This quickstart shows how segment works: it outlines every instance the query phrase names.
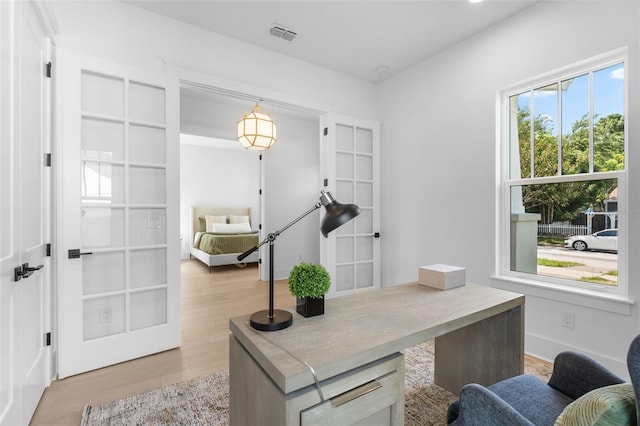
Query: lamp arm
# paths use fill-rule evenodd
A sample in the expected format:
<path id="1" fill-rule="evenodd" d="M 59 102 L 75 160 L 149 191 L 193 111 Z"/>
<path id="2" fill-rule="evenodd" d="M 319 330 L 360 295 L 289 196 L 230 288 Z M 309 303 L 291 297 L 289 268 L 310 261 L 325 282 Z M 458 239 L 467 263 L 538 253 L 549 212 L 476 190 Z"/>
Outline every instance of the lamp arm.
<path id="1" fill-rule="evenodd" d="M 266 238 L 262 242 L 237 256 L 237 260 L 241 261 L 257 250 L 263 245 L 269 242 L 273 242 L 280 234 L 293 225 L 314 211 L 322 207 L 322 203 L 317 203 L 311 208 L 283 227 L 279 230 L 273 233 L 268 234 Z"/>
<path id="2" fill-rule="evenodd" d="M 274 235 L 273 240 L 283 232 L 290 227 L 314 211 L 322 207 L 322 203 L 318 203 L 314 205 L 314 206 L 286 225 L 279 230 L 272 234 Z M 269 240 L 269 236 L 267 236 L 267 240 Z"/>

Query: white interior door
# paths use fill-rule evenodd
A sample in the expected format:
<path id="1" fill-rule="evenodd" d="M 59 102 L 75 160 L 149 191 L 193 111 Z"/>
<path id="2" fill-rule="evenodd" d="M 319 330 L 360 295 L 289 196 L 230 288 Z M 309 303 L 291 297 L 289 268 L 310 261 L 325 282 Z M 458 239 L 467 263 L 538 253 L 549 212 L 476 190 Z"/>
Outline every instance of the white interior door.
<path id="1" fill-rule="evenodd" d="M 179 114 L 178 83 L 164 75 L 149 74 L 121 65 L 80 56 L 68 51 L 58 51 L 60 114 L 60 170 L 61 194 L 59 202 L 59 376 L 64 377 L 180 346 L 179 237 Z"/>
<path id="2" fill-rule="evenodd" d="M 380 288 L 380 253 L 379 230 L 380 224 L 379 197 L 379 123 L 371 121 L 329 114 L 322 119 L 323 132 L 322 155 L 323 164 L 321 168 L 326 176 L 325 189 L 331 192 L 339 203 L 353 203 L 359 206 L 361 212 L 358 217 L 329 234 L 328 238 L 321 238 L 321 260 L 333 278 L 328 297 L 347 294 L 363 289 Z"/>
<path id="3" fill-rule="evenodd" d="M 0 425 L 28 424 L 44 390 L 50 381 L 50 349 L 44 337 L 50 326 L 50 267 L 45 248 L 49 238 L 50 169 L 44 163 L 44 154 L 49 147 L 48 119 L 50 96 L 50 86 L 44 74 L 45 64 L 49 55 L 49 46 L 30 2 L 0 2 L 0 112 L 0 197 L 2 201 L 0 215 Z"/>

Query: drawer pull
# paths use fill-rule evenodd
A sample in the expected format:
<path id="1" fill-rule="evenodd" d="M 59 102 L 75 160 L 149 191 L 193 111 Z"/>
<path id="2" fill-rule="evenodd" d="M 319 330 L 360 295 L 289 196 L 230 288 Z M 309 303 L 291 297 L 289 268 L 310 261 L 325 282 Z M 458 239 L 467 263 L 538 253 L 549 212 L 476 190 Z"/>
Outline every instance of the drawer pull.
<path id="1" fill-rule="evenodd" d="M 338 407 L 342 405 L 358 398 L 376 390 L 382 387 L 382 384 L 375 380 L 363 385 L 359 387 L 346 392 L 335 397 L 330 399 L 333 406 Z"/>

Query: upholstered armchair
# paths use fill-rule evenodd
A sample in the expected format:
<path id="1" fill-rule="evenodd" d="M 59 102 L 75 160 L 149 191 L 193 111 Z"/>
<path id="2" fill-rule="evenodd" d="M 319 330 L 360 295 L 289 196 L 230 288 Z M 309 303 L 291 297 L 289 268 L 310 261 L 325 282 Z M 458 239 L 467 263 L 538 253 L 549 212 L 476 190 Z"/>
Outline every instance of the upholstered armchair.
<path id="1" fill-rule="evenodd" d="M 640 335 L 632 341 L 628 353 L 627 362 L 632 384 L 626 384 L 623 380 L 589 357 L 573 352 L 561 352 L 555 359 L 552 375 L 547 383 L 532 375 L 525 374 L 508 379 L 487 387 L 476 384 L 465 385 L 460 392 L 459 399 L 450 405 L 447 414 L 447 424 L 456 426 L 477 425 L 503 425 L 507 426 L 526 425 L 530 426 L 592 424 L 597 420 L 611 422 L 607 424 L 640 424 L 640 412 L 637 408 L 637 399 L 634 395 L 640 395 Z"/>

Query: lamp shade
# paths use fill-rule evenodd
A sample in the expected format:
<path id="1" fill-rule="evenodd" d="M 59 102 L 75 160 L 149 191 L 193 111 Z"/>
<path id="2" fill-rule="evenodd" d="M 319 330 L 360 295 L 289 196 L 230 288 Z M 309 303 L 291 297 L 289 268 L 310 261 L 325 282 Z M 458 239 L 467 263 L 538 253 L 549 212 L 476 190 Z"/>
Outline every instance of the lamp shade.
<path id="1" fill-rule="evenodd" d="M 325 238 L 329 233 L 360 214 L 360 210 L 358 206 L 354 204 L 342 204 L 336 201 L 330 193 L 321 190 L 320 200 L 326 209 L 326 213 L 321 224 L 321 232 Z"/>
<path id="2" fill-rule="evenodd" d="M 246 149 L 261 150 L 268 149 L 277 139 L 277 127 L 268 113 L 259 112 L 260 107 L 257 103 L 252 110 L 237 122 L 237 135 L 238 139 Z"/>

